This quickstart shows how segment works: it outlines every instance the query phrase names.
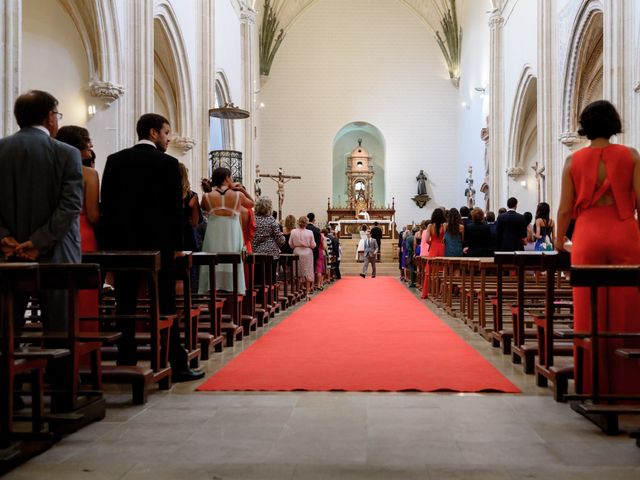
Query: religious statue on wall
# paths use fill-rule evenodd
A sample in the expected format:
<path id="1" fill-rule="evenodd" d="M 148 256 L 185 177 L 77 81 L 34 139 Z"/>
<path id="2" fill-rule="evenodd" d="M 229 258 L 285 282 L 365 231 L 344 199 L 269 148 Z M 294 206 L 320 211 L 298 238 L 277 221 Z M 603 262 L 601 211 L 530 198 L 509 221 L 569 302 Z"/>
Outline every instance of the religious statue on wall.
<path id="1" fill-rule="evenodd" d="M 254 181 L 254 193 L 256 198 L 262 197 L 261 196 L 261 186 L 260 169 L 259 165 L 256 165 L 256 177 Z"/>
<path id="2" fill-rule="evenodd" d="M 471 209 L 475 207 L 475 196 L 476 192 L 473 186 L 473 182 L 472 171 L 473 171 L 472 166 L 468 166 L 468 173 L 469 175 L 465 182 L 467 186 L 464 193 L 467 200 L 467 207 Z"/>
<path id="3" fill-rule="evenodd" d="M 431 197 L 427 193 L 427 183 L 428 177 L 421 169 L 416 179 L 418 183 L 417 190 L 417 195 L 412 198 L 412 199 L 416 204 L 419 208 L 423 208 L 427 204 Z"/>
<path id="4" fill-rule="evenodd" d="M 485 145 L 484 152 L 484 157 L 483 155 L 485 170 L 485 176 L 482 184 L 480 188 L 480 192 L 484 193 L 485 212 L 490 210 L 489 194 L 490 192 L 490 168 L 489 166 L 488 151 L 489 131 L 486 127 L 481 129 L 481 138 Z M 489 119 L 487 116 L 487 124 Z"/>

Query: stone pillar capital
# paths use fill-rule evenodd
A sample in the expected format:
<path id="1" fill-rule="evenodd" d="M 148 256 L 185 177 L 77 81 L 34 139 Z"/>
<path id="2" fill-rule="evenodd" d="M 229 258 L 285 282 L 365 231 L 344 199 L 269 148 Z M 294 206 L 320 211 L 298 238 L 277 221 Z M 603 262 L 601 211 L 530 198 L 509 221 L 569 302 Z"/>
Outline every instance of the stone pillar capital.
<path id="1" fill-rule="evenodd" d="M 243 8 L 240 13 L 240 18 L 241 22 L 251 24 L 255 24 L 257 19 L 257 12 L 251 8 Z"/>
<path id="2" fill-rule="evenodd" d="M 105 81 L 94 81 L 89 84 L 89 90 L 91 95 L 100 99 L 107 105 L 109 105 L 119 98 L 124 94 L 124 86 Z"/>
<path id="3" fill-rule="evenodd" d="M 505 18 L 498 13 L 495 13 L 490 16 L 488 24 L 491 29 L 496 29 L 501 28 L 503 27 L 505 22 Z"/>
<path id="4" fill-rule="evenodd" d="M 193 138 L 184 136 L 177 136 L 172 138 L 170 142 L 170 146 L 179 151 L 184 155 L 196 145 L 196 141 Z"/>

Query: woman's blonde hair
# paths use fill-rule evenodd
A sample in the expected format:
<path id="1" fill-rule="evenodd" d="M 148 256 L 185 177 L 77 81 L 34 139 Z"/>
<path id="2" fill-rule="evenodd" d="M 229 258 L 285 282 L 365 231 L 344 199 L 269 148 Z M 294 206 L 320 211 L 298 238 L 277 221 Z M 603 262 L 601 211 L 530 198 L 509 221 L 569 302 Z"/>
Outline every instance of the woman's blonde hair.
<path id="1" fill-rule="evenodd" d="M 295 216 L 290 214 L 286 217 L 284 222 L 284 226 L 289 232 L 295 229 L 296 227 L 296 220 Z"/>
<path id="2" fill-rule="evenodd" d="M 308 222 L 308 220 L 307 216 L 300 216 L 298 220 L 298 225 L 299 227 L 304 228 L 307 226 Z"/>
<path id="3" fill-rule="evenodd" d="M 182 192 L 182 200 L 186 199 L 190 191 L 191 191 L 187 167 L 183 163 L 179 162 L 179 168 L 181 176 Z"/>

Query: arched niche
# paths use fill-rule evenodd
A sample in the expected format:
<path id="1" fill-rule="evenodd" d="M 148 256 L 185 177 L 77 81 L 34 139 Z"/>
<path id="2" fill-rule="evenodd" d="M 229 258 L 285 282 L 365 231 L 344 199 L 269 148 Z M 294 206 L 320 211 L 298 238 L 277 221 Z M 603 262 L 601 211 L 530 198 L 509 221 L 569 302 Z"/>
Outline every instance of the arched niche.
<path id="1" fill-rule="evenodd" d="M 228 119 L 223 119 L 214 117 L 210 117 L 210 129 L 209 150 L 228 150 L 232 149 L 233 143 L 233 123 Z M 231 101 L 228 81 L 224 72 L 220 71 L 216 73 L 214 99 L 214 108 L 222 107 Z"/>
<path id="2" fill-rule="evenodd" d="M 154 99 L 155 111 L 167 117 L 171 123 L 173 132 L 178 141 L 170 143 L 170 149 L 178 149 L 179 153 L 183 154 L 194 146 L 190 137 L 192 130 L 192 89 L 189 68 L 187 62 L 187 52 L 175 13 L 167 1 L 155 5 L 154 16 Z"/>
<path id="3" fill-rule="evenodd" d="M 369 153 L 372 158 L 374 175 L 373 180 L 373 202 L 375 206 L 386 207 L 385 183 L 385 142 L 384 137 L 378 128 L 367 122 L 356 121 L 343 126 L 334 137 L 333 146 L 333 158 L 332 169 L 333 177 L 332 202 L 335 207 L 346 206 L 348 196 L 346 172 L 347 166 L 347 158 L 358 145 L 358 139 L 362 139 L 362 145 Z"/>
<path id="4" fill-rule="evenodd" d="M 509 178 L 508 186 L 509 196 L 515 196 L 519 201 L 519 210 L 524 211 L 535 209 L 538 201 L 539 192 L 543 196 L 542 185 L 537 184 L 536 171 L 540 171 L 543 166 L 539 163 L 537 143 L 537 80 L 533 73 L 532 68 L 527 65 L 523 70 L 517 87 L 511 119 L 508 150 L 508 165 L 507 174 Z"/>
<path id="5" fill-rule="evenodd" d="M 87 107 L 92 101 L 87 90 L 91 70 L 89 60 L 90 56 L 85 49 L 85 43 L 72 18 L 58 1 L 22 0 L 22 64 L 20 91 L 38 89 L 51 92 L 59 102 L 59 111 L 64 115 L 60 124 L 86 126 L 88 121 Z"/>
<path id="6" fill-rule="evenodd" d="M 577 136 L 578 124 L 578 116 L 585 106 L 592 102 L 603 98 L 603 9 L 601 0 L 585 0 L 582 5 L 574 23 L 568 53 L 564 81 L 564 94 L 562 108 L 562 118 L 563 132 L 561 136 L 562 143 L 572 150 L 579 148 L 586 142 Z"/>

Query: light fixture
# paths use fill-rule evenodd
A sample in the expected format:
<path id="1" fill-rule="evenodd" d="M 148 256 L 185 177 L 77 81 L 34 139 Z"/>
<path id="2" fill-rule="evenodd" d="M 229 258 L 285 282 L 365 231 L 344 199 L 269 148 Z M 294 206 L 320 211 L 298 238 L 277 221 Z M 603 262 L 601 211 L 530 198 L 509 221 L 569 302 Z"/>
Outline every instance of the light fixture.
<path id="1" fill-rule="evenodd" d="M 238 107 L 231 102 L 230 102 L 221 107 L 214 108 L 209 110 L 209 115 L 216 118 L 236 120 L 237 119 L 244 119 L 250 116 L 249 112 Z"/>
<path id="2" fill-rule="evenodd" d="M 259 108 L 264 108 L 265 106 L 264 102 L 261 102 L 259 106 L 261 107 Z"/>
<path id="3" fill-rule="evenodd" d="M 469 104 L 465 101 L 464 100 L 461 104 L 461 107 L 465 109 L 469 109 L 470 108 Z"/>
<path id="4" fill-rule="evenodd" d="M 488 89 L 485 87 L 475 87 L 474 90 L 479 93 L 479 94 L 481 97 L 485 97 L 487 94 L 486 90 Z"/>
<path id="5" fill-rule="evenodd" d="M 527 184 L 528 183 L 524 180 L 523 179 L 520 183 L 520 185 L 524 188 L 526 188 Z"/>
<path id="6" fill-rule="evenodd" d="M 97 109 L 95 105 L 93 104 L 91 104 L 87 106 L 87 111 L 89 116 L 93 116 L 97 113 Z"/>

